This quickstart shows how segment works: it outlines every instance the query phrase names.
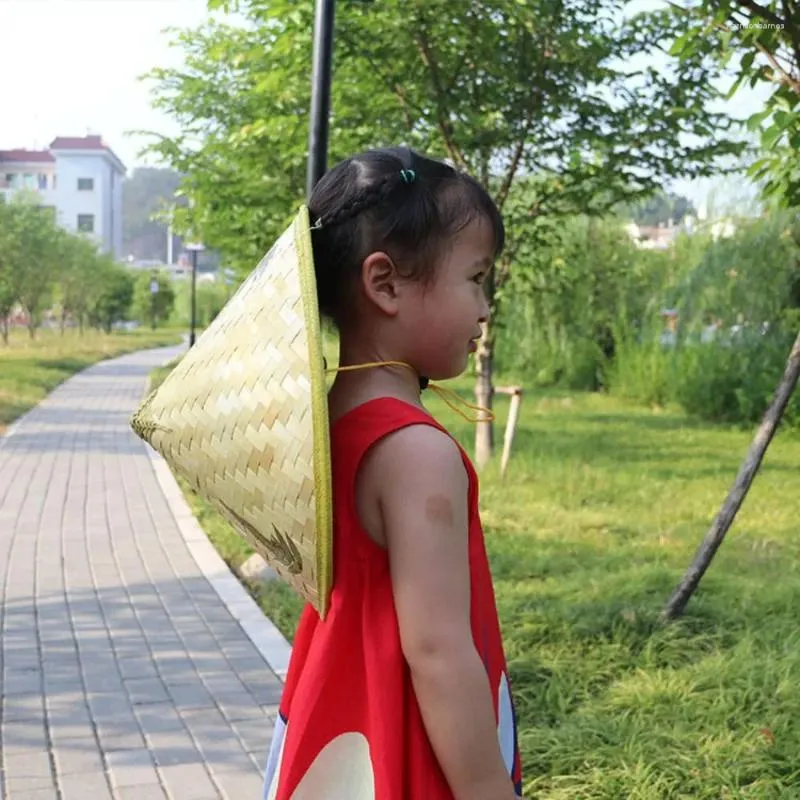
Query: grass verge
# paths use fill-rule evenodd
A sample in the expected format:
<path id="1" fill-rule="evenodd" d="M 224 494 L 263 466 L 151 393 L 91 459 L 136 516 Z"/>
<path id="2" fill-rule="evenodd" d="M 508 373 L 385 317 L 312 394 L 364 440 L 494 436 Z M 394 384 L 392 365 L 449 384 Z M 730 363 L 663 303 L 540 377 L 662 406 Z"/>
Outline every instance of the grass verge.
<path id="1" fill-rule="evenodd" d="M 59 384 L 75 373 L 101 360 L 143 349 L 180 343 L 180 333 L 173 331 L 141 331 L 106 333 L 88 330 L 82 335 L 73 330 L 67 330 L 62 336 L 59 332 L 46 329 L 37 331 L 36 338 L 31 340 L 27 330 L 14 329 L 11 333 L 7 347 L 0 343 L 0 436 L 13 421 L 38 403 Z"/>
<path id="2" fill-rule="evenodd" d="M 736 523 L 681 622 L 665 627 L 657 620 L 661 608 L 692 556 L 732 482 L 750 440 L 750 432 L 692 421 L 678 411 L 647 411 L 605 395 L 535 392 L 525 395 L 509 474 L 502 481 L 497 460 L 481 474 L 482 513 L 517 706 L 527 796 L 555 800 L 678 800 L 682 798 L 796 798 L 800 784 L 800 625 L 800 440 L 783 432 L 776 437 Z M 237 535 L 199 498 L 189 493 L 190 504 L 223 558 L 234 567 L 250 554 Z M 277 584 L 256 595 L 263 610 L 291 641 L 301 604 L 287 587 Z M 471 453 L 474 429 L 432 394 L 425 403 Z M 500 448 L 508 407 L 508 399 L 498 395 L 496 441 Z M 470 377 L 447 384 L 470 398 Z"/>

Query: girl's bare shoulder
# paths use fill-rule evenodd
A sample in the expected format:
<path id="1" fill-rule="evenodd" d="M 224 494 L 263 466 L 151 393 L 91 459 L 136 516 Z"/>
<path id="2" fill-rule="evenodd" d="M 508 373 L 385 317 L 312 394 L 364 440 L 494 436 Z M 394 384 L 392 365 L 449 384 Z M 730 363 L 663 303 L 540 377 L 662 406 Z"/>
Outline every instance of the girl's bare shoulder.
<path id="1" fill-rule="evenodd" d="M 402 497 L 410 490 L 416 489 L 420 494 L 435 487 L 439 491 L 451 490 L 458 493 L 466 488 L 468 480 L 458 445 L 449 434 L 434 425 L 415 422 L 387 435 L 374 444 L 366 455 L 363 465 L 365 475 L 374 494 L 384 498 L 398 494 Z"/>

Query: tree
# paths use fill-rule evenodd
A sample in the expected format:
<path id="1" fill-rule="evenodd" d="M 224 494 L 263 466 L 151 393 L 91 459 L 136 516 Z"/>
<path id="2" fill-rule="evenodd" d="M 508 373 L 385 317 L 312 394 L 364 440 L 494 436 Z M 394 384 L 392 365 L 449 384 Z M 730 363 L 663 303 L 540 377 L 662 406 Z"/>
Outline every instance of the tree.
<path id="1" fill-rule="evenodd" d="M 91 304 L 93 293 L 93 286 L 99 280 L 103 265 L 108 263 L 100 257 L 95 243 L 84 237 L 71 235 L 63 231 L 59 243 L 61 265 L 57 285 L 57 291 L 61 309 L 61 333 L 65 328 L 67 319 L 71 317 L 77 322 L 82 334 L 86 317 Z"/>
<path id="2" fill-rule="evenodd" d="M 4 344 L 8 344 L 9 330 L 9 319 L 20 298 L 21 279 L 23 274 L 22 261 L 20 252 L 19 229 L 22 214 L 24 210 L 18 203 L 8 204 L 0 202 L 0 319 L 2 323 L 2 336 Z"/>
<path id="3" fill-rule="evenodd" d="M 11 251 L 12 262 L 8 274 L 13 277 L 13 293 L 29 314 L 28 330 L 32 339 L 41 322 L 41 315 L 51 295 L 52 285 L 61 265 L 59 246 L 62 234 L 50 213 L 35 204 L 35 195 L 19 194 L 10 205 L 12 217 L 10 235 L 15 239 Z"/>
<path id="4" fill-rule="evenodd" d="M 172 282 L 164 272 L 148 272 L 136 276 L 133 298 L 133 313 L 141 322 L 148 321 L 154 330 L 159 324 L 167 321 L 172 313 L 175 301 L 175 292 Z M 152 288 L 153 281 L 157 285 L 158 291 L 153 293 Z"/>
<path id="5" fill-rule="evenodd" d="M 101 268 L 95 293 L 88 311 L 88 317 L 91 324 L 110 333 L 115 322 L 125 319 L 128 315 L 133 297 L 134 285 L 134 278 L 130 271 L 114 262 L 109 255 L 102 254 L 100 258 Z"/>
<path id="6" fill-rule="evenodd" d="M 582 0 L 568 5 L 546 1 L 474 0 L 457 4 L 446 0 L 392 0 L 370 5 L 351 0 L 338 5 L 331 129 L 331 162 L 365 147 L 402 142 L 452 161 L 481 180 L 507 215 L 510 246 L 486 282 L 494 321 L 500 318 L 505 288 L 520 244 L 535 241 L 550 220 L 577 213 L 597 214 L 656 189 L 666 177 L 708 175 L 718 171 L 717 156 L 741 152 L 742 145 L 726 140 L 727 119 L 706 109 L 716 95 L 701 57 L 633 69 L 633 57 L 665 50 L 684 22 L 668 10 L 622 19 L 623 0 Z M 156 105 L 177 119 L 183 133 L 175 138 L 160 137 L 149 147 L 185 176 L 182 189 L 195 203 L 180 219 L 244 270 L 252 267 L 283 228 L 303 196 L 313 13 L 312 0 L 244 0 L 240 3 L 212 0 L 211 7 L 237 10 L 249 20 L 246 29 L 215 23 L 177 35 L 187 60 L 183 68 L 154 70 Z M 478 352 L 477 402 L 492 407 L 493 328 L 487 324 Z M 477 425 L 476 460 L 482 466 L 494 448 L 491 423 Z M 525 188 L 508 202 L 521 178 Z"/>
<path id="7" fill-rule="evenodd" d="M 11 275 L 1 263 L 0 266 L 0 321 L 2 337 L 4 344 L 8 344 L 9 334 L 9 319 L 15 303 L 16 303 L 16 292 L 13 286 Z M 2 248 L 2 243 L 0 243 L 0 248 Z"/>
<path id="8" fill-rule="evenodd" d="M 755 1 L 705 0 L 683 10 L 684 17 L 691 23 L 673 45 L 672 52 L 684 59 L 708 58 L 721 69 L 734 58 L 738 58 L 735 81 L 729 94 L 733 96 L 746 81 L 751 86 L 767 82 L 775 87 L 763 110 L 749 117 L 748 128 L 759 132 L 762 152 L 751 168 L 751 174 L 762 181 L 764 194 L 790 209 L 800 208 L 800 6 L 793 0 L 770 0 L 761 4 Z M 684 576 L 667 602 L 663 615 L 669 620 L 681 615 L 714 557 L 748 492 L 800 377 L 800 336 L 799 332 L 788 358 L 784 373 L 734 484 Z"/>

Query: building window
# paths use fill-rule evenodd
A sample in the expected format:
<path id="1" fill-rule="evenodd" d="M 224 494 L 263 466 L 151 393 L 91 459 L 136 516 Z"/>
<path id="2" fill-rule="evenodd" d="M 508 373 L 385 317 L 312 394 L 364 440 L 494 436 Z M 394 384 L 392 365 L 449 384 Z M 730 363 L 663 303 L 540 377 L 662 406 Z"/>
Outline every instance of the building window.
<path id="1" fill-rule="evenodd" d="M 8 187 L 13 188 L 17 186 L 17 181 L 18 175 L 15 173 L 7 173 L 5 176 Z"/>
<path id="2" fill-rule="evenodd" d="M 78 231 L 87 232 L 94 232 L 94 215 L 90 214 L 79 214 L 77 218 L 77 227 Z"/>
<path id="3" fill-rule="evenodd" d="M 78 178 L 77 185 L 78 191 L 93 191 L 94 186 L 94 182 L 93 178 Z"/>
<path id="4" fill-rule="evenodd" d="M 38 174 L 38 188 L 41 190 L 47 189 L 47 175 L 43 174 Z"/>
<path id="5" fill-rule="evenodd" d="M 32 189 L 35 188 L 34 175 L 26 172 L 23 176 L 23 187 Z"/>

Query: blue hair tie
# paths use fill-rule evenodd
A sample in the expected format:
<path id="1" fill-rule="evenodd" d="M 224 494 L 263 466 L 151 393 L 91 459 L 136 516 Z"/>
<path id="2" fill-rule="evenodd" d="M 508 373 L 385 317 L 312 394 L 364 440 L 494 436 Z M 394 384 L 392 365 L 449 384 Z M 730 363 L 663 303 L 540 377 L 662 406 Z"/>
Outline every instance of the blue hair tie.
<path id="1" fill-rule="evenodd" d="M 413 183 L 416 177 L 415 171 L 410 169 L 403 169 L 399 172 L 404 183 L 408 184 Z"/>

